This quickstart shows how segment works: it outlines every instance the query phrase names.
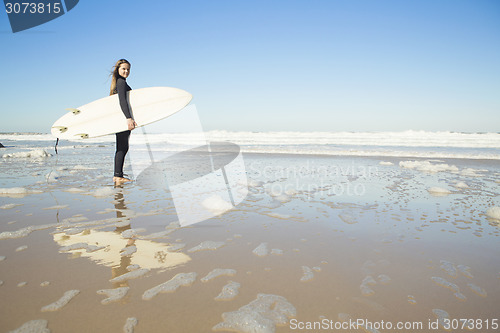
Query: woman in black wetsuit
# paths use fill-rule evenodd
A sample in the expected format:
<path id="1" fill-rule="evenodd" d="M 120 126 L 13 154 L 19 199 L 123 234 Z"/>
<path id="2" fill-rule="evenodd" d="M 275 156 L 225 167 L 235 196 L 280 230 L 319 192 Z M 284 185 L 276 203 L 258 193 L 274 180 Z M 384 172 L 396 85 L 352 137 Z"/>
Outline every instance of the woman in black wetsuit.
<path id="1" fill-rule="evenodd" d="M 127 91 L 131 90 L 130 86 L 127 84 L 126 79 L 130 73 L 130 63 L 124 59 L 119 59 L 113 68 L 110 95 L 118 94 L 121 109 L 127 122 L 128 130 L 122 132 L 116 133 L 116 149 L 114 165 L 114 175 L 113 180 L 115 184 L 121 184 L 132 180 L 124 177 L 123 172 L 123 168 L 125 156 L 129 148 L 129 137 L 131 132 L 137 125 L 132 116 L 127 99 Z"/>

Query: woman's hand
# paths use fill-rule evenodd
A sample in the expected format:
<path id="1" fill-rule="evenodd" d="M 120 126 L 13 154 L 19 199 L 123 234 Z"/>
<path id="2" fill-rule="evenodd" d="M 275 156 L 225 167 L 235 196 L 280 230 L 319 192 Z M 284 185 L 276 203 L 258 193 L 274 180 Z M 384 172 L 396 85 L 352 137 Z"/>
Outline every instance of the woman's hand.
<path id="1" fill-rule="evenodd" d="M 136 128 L 137 127 L 137 123 L 132 118 L 128 118 L 127 121 L 128 130 L 132 130 Z"/>

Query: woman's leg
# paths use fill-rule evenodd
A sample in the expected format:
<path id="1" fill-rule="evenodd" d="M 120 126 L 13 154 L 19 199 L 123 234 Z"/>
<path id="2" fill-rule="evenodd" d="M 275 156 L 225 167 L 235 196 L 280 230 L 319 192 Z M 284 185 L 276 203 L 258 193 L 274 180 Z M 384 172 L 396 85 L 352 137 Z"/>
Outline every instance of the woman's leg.
<path id="1" fill-rule="evenodd" d="M 116 148 L 114 168 L 114 177 L 118 177 L 123 178 L 123 167 L 126 154 L 129 148 L 129 138 L 131 131 L 127 130 L 129 131 L 119 132 L 121 133 L 116 133 Z"/>

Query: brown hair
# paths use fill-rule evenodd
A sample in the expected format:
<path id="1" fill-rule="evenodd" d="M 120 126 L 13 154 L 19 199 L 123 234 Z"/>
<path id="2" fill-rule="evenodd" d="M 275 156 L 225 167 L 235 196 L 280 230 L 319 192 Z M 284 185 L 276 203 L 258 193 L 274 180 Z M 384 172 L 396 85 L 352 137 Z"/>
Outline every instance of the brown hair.
<path id="1" fill-rule="evenodd" d="M 118 71 L 119 68 L 121 64 L 125 63 L 131 66 L 129 62 L 125 59 L 121 59 L 117 61 L 111 72 L 112 79 L 111 80 L 110 95 L 116 94 L 117 93 L 116 88 L 116 83 L 119 76 Z"/>

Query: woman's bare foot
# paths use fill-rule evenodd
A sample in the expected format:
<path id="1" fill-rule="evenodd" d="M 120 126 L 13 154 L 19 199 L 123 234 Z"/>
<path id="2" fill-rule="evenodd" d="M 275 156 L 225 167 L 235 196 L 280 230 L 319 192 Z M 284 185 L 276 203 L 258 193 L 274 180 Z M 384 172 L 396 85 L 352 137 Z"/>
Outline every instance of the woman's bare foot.
<path id="1" fill-rule="evenodd" d="M 121 177 L 113 177 L 113 182 L 118 185 L 121 184 L 132 181 L 132 180 L 127 178 Z"/>

